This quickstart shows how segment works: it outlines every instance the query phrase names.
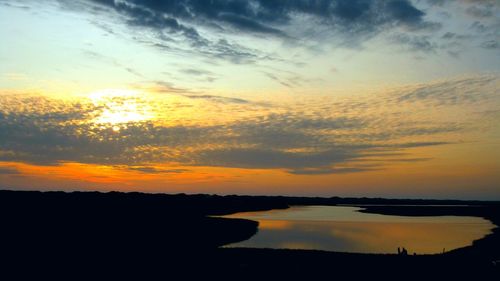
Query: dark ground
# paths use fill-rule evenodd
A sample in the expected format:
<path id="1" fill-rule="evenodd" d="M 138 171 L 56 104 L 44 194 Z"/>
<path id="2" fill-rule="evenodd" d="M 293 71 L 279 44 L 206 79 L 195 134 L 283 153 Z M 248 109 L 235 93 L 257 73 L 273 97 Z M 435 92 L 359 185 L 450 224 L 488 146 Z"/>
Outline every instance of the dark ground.
<path id="1" fill-rule="evenodd" d="M 286 208 L 290 205 L 382 204 L 390 206 L 369 206 L 363 211 L 384 214 L 417 216 L 436 215 L 456 215 L 481 216 L 500 226 L 500 202 L 424 200 L 406 200 L 358 198 L 315 198 L 240 196 L 144 194 L 140 193 L 56 192 L 36 192 L 0 191 L 0 280 L 16 280 L 10 277 L 6 279 L 1 276 L 33 277 L 54 276 L 71 280 L 80 277 L 96 279 L 112 279 L 133 278 L 139 280 L 180 280 L 190 277 L 201 279 L 224 279 L 239 280 L 279 278 L 284 279 L 350 280 L 354 279 L 395 280 L 421 279 L 430 280 L 442 279 L 499 280 L 500 274 L 500 232 L 498 227 L 493 233 L 477 241 L 471 246 L 436 255 L 399 256 L 395 254 L 358 254 L 303 250 L 243 249 L 218 248 L 222 245 L 247 239 L 257 232 L 258 223 L 247 220 L 206 217 L 210 215 L 221 215 L 244 211 Z M 415 205 L 458 205 L 470 206 L 410 206 Z"/>

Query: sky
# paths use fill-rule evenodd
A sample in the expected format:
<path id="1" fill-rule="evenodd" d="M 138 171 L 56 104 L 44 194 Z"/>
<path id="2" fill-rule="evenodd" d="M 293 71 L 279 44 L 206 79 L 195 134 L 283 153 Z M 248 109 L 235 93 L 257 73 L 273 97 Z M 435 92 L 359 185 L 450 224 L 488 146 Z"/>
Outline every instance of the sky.
<path id="1" fill-rule="evenodd" d="M 237 194 L 411 198 L 439 198 L 500 200 L 500 2 L 496 0 L 262 0 L 164 0 L 0 0 L 0 189 L 27 190 L 78 190 Z"/>

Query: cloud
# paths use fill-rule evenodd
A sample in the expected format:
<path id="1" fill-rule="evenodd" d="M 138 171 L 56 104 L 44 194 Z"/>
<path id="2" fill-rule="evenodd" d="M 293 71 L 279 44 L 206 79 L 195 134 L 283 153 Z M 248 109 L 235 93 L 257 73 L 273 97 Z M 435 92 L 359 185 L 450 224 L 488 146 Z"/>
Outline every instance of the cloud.
<path id="1" fill-rule="evenodd" d="M 279 1 L 256 0 L 250 1 L 226 0 L 205 1 L 201 0 L 177 1 L 160 2 L 144 0 L 113 1 L 109 0 L 95 0 L 95 2 L 110 6 L 121 12 L 127 13 L 141 22 L 150 26 L 157 27 L 172 26 L 177 29 L 183 26 L 176 21 L 172 21 L 170 16 L 187 21 L 207 21 L 222 26 L 227 24 L 241 30 L 281 35 L 282 31 L 274 27 L 289 23 L 298 15 L 314 17 L 325 20 L 326 23 L 332 24 L 338 19 L 349 25 L 359 25 L 371 23 L 379 23 L 394 22 L 413 25 L 422 23 L 425 13 L 413 6 L 411 2 L 406 0 L 375 1 L 361 0 L 341 0 L 331 1 L 327 0 Z"/>
<path id="2" fill-rule="evenodd" d="M 299 175 L 318 175 L 337 174 L 356 173 L 372 171 L 380 170 L 382 168 L 370 167 L 366 167 L 360 166 L 362 167 L 342 167 L 336 168 L 338 167 L 330 168 L 331 167 L 324 168 L 302 169 L 298 169 L 290 170 L 289 172 L 290 174 Z"/>
<path id="3" fill-rule="evenodd" d="M 0 176 L 3 175 L 17 175 L 21 173 L 15 168 L 7 167 L 0 167 Z"/>
<path id="4" fill-rule="evenodd" d="M 391 146 L 399 148 L 414 148 L 419 147 L 436 146 L 441 145 L 452 144 L 449 142 L 408 142 L 410 143 L 405 143 L 393 145 L 389 145 Z"/>
<path id="5" fill-rule="evenodd" d="M 430 127 L 422 126 L 406 126 L 397 127 L 393 129 L 389 130 L 385 130 L 381 132 L 374 132 L 354 134 L 351 135 L 359 139 L 369 140 L 374 141 L 385 141 L 397 138 L 407 137 L 414 136 L 433 136 L 431 135 L 459 132 L 465 129 L 455 124 L 445 124 L 447 125 L 438 126 L 434 125 Z"/>
<path id="6" fill-rule="evenodd" d="M 359 159 L 359 161 L 376 162 L 388 162 L 386 163 L 395 162 L 423 162 L 432 160 L 434 158 L 425 157 L 422 157 L 418 158 L 391 158 L 379 159 L 375 158 Z"/>
<path id="7" fill-rule="evenodd" d="M 469 40 L 474 37 L 472 35 L 468 35 L 458 34 L 454 32 L 447 32 L 441 36 L 441 39 L 445 39 L 443 40 L 450 46 L 459 44 L 458 42 L 465 40 Z"/>
<path id="8" fill-rule="evenodd" d="M 200 81 L 209 82 L 213 82 L 217 79 L 217 75 L 213 72 L 202 69 L 190 68 L 186 68 L 179 71 L 185 74 L 192 76 L 197 80 Z"/>
<path id="9" fill-rule="evenodd" d="M 431 6 L 434 5 L 441 6 L 445 4 L 445 3 L 449 1 L 450 0 L 427 0 L 427 1 Z"/>
<path id="10" fill-rule="evenodd" d="M 485 6 L 472 6 L 466 9 L 466 13 L 474 17 L 481 18 L 486 18 L 491 17 L 493 16 L 492 5 L 489 5 Z"/>
<path id="11" fill-rule="evenodd" d="M 218 17 L 218 19 L 229 23 L 234 27 L 241 30 L 259 33 L 264 33 L 273 35 L 286 37 L 284 32 L 275 28 L 267 26 L 263 24 L 253 20 L 249 18 L 230 13 L 228 14 L 221 13 Z"/>
<path id="12" fill-rule="evenodd" d="M 174 174 L 187 172 L 190 170 L 186 169 L 163 169 L 154 167 L 142 166 L 133 166 L 135 167 L 130 167 L 126 168 L 129 170 L 136 171 L 143 173 L 152 174 L 174 173 Z"/>
<path id="13" fill-rule="evenodd" d="M 258 107 L 252 103 L 208 95 L 186 93 L 179 90 L 173 92 L 180 97 L 174 101 L 167 96 L 158 95 L 148 103 L 141 97 L 115 96 L 111 102 L 96 103 L 90 100 L 66 101 L 27 95 L 0 96 L 0 161 L 24 162 L 39 165 L 56 165 L 69 162 L 118 166 L 144 173 L 178 173 L 187 171 L 176 169 L 163 169 L 162 166 L 208 166 L 253 169 L 277 169 L 293 174 L 316 174 L 360 172 L 384 168 L 385 162 L 407 162 L 424 161 L 430 157 L 412 157 L 411 151 L 417 148 L 450 145 L 466 141 L 466 132 L 479 129 L 474 118 L 482 118 L 479 113 L 456 116 L 456 107 L 460 105 L 462 112 L 474 111 L 491 112 L 498 103 L 498 77 L 490 75 L 457 79 L 404 87 L 383 94 L 327 100 L 303 102 L 285 107 L 276 106 Z M 148 106 L 154 119 L 111 124 L 97 122 L 101 115 L 126 105 L 134 107 Z"/>
<path id="14" fill-rule="evenodd" d="M 199 52 L 204 55 L 214 58 L 222 60 L 229 61 L 235 64 L 247 64 L 254 63 L 259 60 L 267 60 L 270 56 L 261 54 L 261 52 L 257 50 L 245 47 L 233 42 L 229 42 L 228 40 L 224 39 L 220 39 L 210 44 L 209 48 L 204 48 L 197 50 Z"/>
<path id="15" fill-rule="evenodd" d="M 274 74 L 270 73 L 264 72 L 264 76 L 265 75 L 272 80 L 273 80 L 284 86 L 289 88 L 292 87 L 293 87 L 290 83 L 281 79 Z"/>
<path id="16" fill-rule="evenodd" d="M 183 69 L 180 71 L 186 74 L 197 76 L 201 76 L 208 75 L 206 76 L 213 75 L 213 73 L 209 71 L 199 69 L 187 68 L 188 69 Z"/>
<path id="17" fill-rule="evenodd" d="M 500 45 L 498 41 L 494 40 L 488 40 L 490 41 L 486 41 L 482 42 L 480 46 L 483 48 L 488 49 L 500 49 Z"/>
<path id="18" fill-rule="evenodd" d="M 270 115 L 263 118 L 237 122 L 227 125 L 159 126 L 149 121 L 128 123 L 118 133 L 110 127 L 105 127 L 84 121 L 107 109 L 90 104 L 59 104 L 55 101 L 48 101 L 44 98 L 3 97 L 2 104 L 9 104 L 0 115 L 0 151 L 12 152 L 0 154 L 0 159 L 4 161 L 20 161 L 45 165 L 56 165 L 62 162 L 72 161 L 86 163 L 122 165 L 126 164 L 135 166 L 153 162 L 177 162 L 189 165 L 200 165 L 257 168 L 295 168 L 319 165 L 323 166 L 335 162 L 356 158 L 360 147 L 339 147 L 332 149 L 333 144 L 325 143 L 327 150 L 303 153 L 287 152 L 282 150 L 299 147 L 312 147 L 320 145 L 325 141 L 322 135 L 308 133 L 307 130 L 332 130 L 360 126 L 359 121 L 344 118 L 330 119 L 315 119 L 301 118 L 290 114 Z M 21 108 L 31 108 L 26 112 L 20 112 L 17 108 L 21 103 Z M 215 146 L 224 148 L 211 148 Z"/>
<path id="19" fill-rule="evenodd" d="M 0 5 L 3 6 L 11 8 L 14 8 L 28 10 L 31 8 L 29 6 L 21 4 L 21 3 L 14 2 L 10 2 L 0 1 Z"/>
<path id="20" fill-rule="evenodd" d="M 153 87 L 145 87 L 154 92 L 158 93 L 171 94 L 181 96 L 189 99 L 198 100 L 205 100 L 217 103 L 223 103 L 246 104 L 251 104 L 251 102 L 247 100 L 239 98 L 227 97 L 222 96 L 214 95 L 201 94 L 188 89 L 180 88 L 176 87 L 170 83 L 162 81 L 155 81 Z M 190 69 L 185 69 L 185 71 L 189 71 L 193 75 L 203 75 L 206 73 L 200 70 Z"/>
<path id="21" fill-rule="evenodd" d="M 189 89 L 185 88 L 180 88 L 169 82 L 161 81 L 153 81 L 152 84 L 154 85 L 145 85 L 147 86 L 142 85 L 138 85 L 139 88 L 144 88 L 152 91 L 157 93 L 174 94 L 182 94 L 193 93 L 193 91 Z"/>
<path id="22" fill-rule="evenodd" d="M 470 28 L 479 33 L 485 33 L 489 31 L 490 31 L 490 27 L 478 21 L 476 21 L 471 24 Z"/>
<path id="23" fill-rule="evenodd" d="M 404 22 L 413 23 L 419 23 L 422 21 L 422 17 L 426 14 L 420 10 L 416 8 L 408 1 L 388 1 L 386 5 L 387 5 L 387 9 L 390 15 L 392 15 L 396 20 Z"/>
<path id="24" fill-rule="evenodd" d="M 413 36 L 405 34 L 395 34 L 391 39 L 394 43 L 405 46 L 411 51 L 417 51 L 426 53 L 430 53 L 435 51 L 437 47 L 436 43 L 431 42 L 429 36 Z"/>
<path id="25" fill-rule="evenodd" d="M 127 66 L 122 63 L 120 63 L 117 59 L 97 53 L 97 52 L 89 50 L 83 50 L 84 55 L 102 62 L 113 66 L 126 71 L 127 72 L 137 77 L 144 78 L 144 77 L 140 72 L 133 68 Z"/>
<path id="26" fill-rule="evenodd" d="M 488 93 L 495 93 L 494 89 L 498 87 L 499 80 L 498 76 L 492 75 L 487 75 L 485 76 L 471 77 L 460 79 L 456 79 L 424 85 L 418 86 L 397 97 L 397 102 L 425 102 L 430 105 L 448 105 L 469 103 L 473 103 L 489 99 L 493 96 Z"/>
<path id="27" fill-rule="evenodd" d="M 248 104 L 250 102 L 249 101 L 244 99 L 238 98 L 225 97 L 213 95 L 188 95 L 186 94 L 182 96 L 192 99 L 199 99 L 208 100 L 216 102 L 225 103 Z"/>
<path id="28" fill-rule="evenodd" d="M 317 43 L 332 42 L 345 47 L 354 46 L 358 47 L 365 40 L 385 31 L 399 27 L 414 31 L 423 30 L 436 30 L 441 28 L 441 23 L 426 21 L 426 13 L 408 0 L 318 0 L 282 1 L 252 0 L 248 1 L 232 0 L 215 0 L 211 1 L 197 0 L 150 1 L 146 0 L 82 0 L 78 3 L 88 6 L 87 10 L 94 13 L 96 10 L 107 11 L 107 18 L 119 15 L 123 22 L 138 33 L 143 29 L 148 29 L 156 32 L 155 40 L 142 38 L 151 44 L 166 51 L 182 51 L 239 64 L 255 63 L 259 61 L 281 59 L 274 54 L 262 52 L 237 43 L 242 36 L 250 36 L 280 40 L 298 46 L 311 45 L 303 39 Z M 313 29 L 324 30 L 317 36 L 310 33 Z M 64 4 L 71 7 L 73 4 Z M 79 7 L 74 9 L 83 10 Z"/>
<path id="29" fill-rule="evenodd" d="M 476 40 L 474 46 L 495 46 L 485 43 L 496 39 L 500 22 L 495 16 L 498 12 L 498 4 L 494 1 L 445 1 L 375 0 L 303 0 L 281 1 L 255 0 L 244 1 L 236 0 L 181 0 L 161 1 L 139 0 L 79 0 L 75 1 L 57 1 L 58 5 L 49 5 L 79 13 L 86 13 L 91 22 L 111 36 L 125 38 L 170 53 L 178 54 L 214 64 L 223 63 L 261 65 L 272 62 L 280 62 L 295 65 L 303 62 L 287 61 L 287 53 L 283 46 L 290 46 L 304 52 L 313 51 L 321 52 L 333 48 L 349 48 L 359 50 L 368 45 L 367 40 L 381 36 L 390 43 L 403 46 L 408 51 L 429 54 L 441 51 L 454 57 L 464 52 L 466 46 L 450 45 L 451 38 L 441 38 L 437 31 L 446 29 L 443 33 L 455 34 L 456 21 L 471 20 L 471 30 L 460 35 Z M 445 6 L 453 13 L 452 17 L 445 19 L 435 17 L 435 11 L 443 12 Z M 116 64 L 139 79 L 143 73 L 134 68 Z M 285 87 L 295 87 L 290 82 L 283 79 L 274 79 Z M 218 77 L 205 75 L 203 82 L 212 82 Z M 274 48 L 267 49 L 268 41 Z M 460 11 L 470 16 L 465 18 Z"/>
<path id="30" fill-rule="evenodd" d="M 317 152 L 300 153 L 281 151 L 272 149 L 256 148 L 244 148 L 216 149 L 203 151 L 198 160 L 198 165 L 209 166 L 236 167 L 240 168 L 259 169 L 293 169 L 323 166 L 328 166 L 337 163 L 342 163 L 359 157 L 357 147 L 338 147 L 337 149 L 331 148 L 325 151 Z"/>

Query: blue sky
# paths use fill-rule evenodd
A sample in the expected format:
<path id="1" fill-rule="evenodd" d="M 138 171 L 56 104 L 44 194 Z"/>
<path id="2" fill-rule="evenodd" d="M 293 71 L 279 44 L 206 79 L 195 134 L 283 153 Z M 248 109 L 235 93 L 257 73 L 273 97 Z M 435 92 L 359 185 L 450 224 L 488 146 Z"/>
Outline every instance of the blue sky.
<path id="1" fill-rule="evenodd" d="M 95 84 L 104 86 L 163 81 L 182 88 L 256 94 L 255 90 L 327 93 L 378 86 L 429 81 L 455 76 L 498 71 L 499 30 L 498 3 L 493 1 L 317 1 L 310 5 L 308 1 L 224 1 L 212 7 L 203 1 L 10 1 L 2 0 L 0 37 L 9 39 L 2 44 L 2 84 L 10 88 L 25 87 L 25 83 L 11 78 L 16 75 L 28 75 L 34 87 L 44 86 L 48 83 L 61 80 L 72 85 L 87 87 L 89 77 Z"/>

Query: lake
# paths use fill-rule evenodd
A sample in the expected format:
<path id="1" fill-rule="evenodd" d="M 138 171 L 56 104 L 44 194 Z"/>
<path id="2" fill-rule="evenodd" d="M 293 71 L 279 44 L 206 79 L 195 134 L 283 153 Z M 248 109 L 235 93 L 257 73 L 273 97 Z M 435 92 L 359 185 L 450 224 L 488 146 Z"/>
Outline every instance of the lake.
<path id="1" fill-rule="evenodd" d="M 342 206 L 295 206 L 287 209 L 253 212 L 245 212 L 222 216 L 228 218 L 240 218 L 253 220 L 259 222 L 258 233 L 248 240 L 224 246 L 226 247 L 278 248 L 297 249 L 311 249 L 342 252 L 373 253 L 396 253 L 398 247 L 405 247 L 409 253 L 426 254 L 439 253 L 466 246 L 490 233 L 495 226 L 489 221 L 480 217 L 458 216 L 446 216 L 418 217 L 372 214 L 357 212 L 363 208 Z"/>

